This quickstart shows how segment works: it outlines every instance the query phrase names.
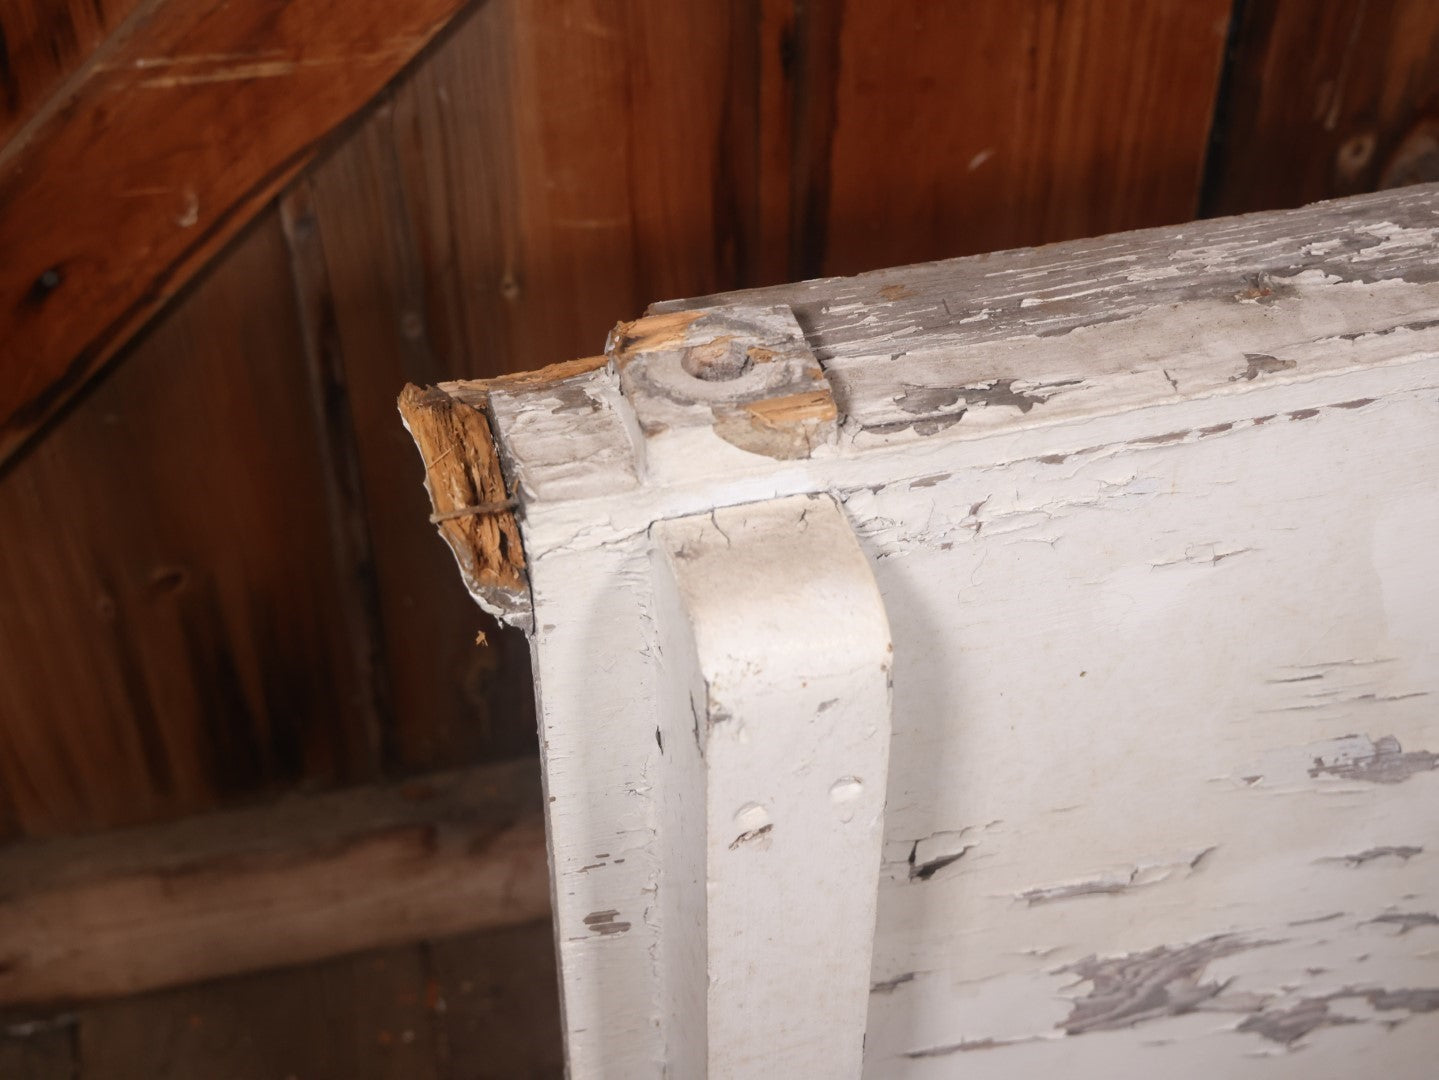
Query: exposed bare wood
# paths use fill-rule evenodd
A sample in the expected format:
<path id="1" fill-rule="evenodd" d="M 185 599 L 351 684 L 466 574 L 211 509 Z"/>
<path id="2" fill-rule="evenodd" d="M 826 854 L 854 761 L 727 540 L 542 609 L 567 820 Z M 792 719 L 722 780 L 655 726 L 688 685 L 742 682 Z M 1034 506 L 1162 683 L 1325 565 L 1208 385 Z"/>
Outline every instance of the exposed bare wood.
<path id="1" fill-rule="evenodd" d="M 0 147 L 4 147 L 56 95 L 62 96 L 64 80 L 79 75 L 83 67 L 125 18 L 141 8 L 143 0 L 9 0 L 0 11 Z"/>
<path id="2" fill-rule="evenodd" d="M 460 20 L 452 37 L 380 100 L 359 125 L 307 175 L 334 308 L 335 347 L 342 361 L 375 575 L 394 722 L 385 744 L 392 766 L 405 769 L 444 768 L 465 761 L 502 759 L 532 750 L 535 741 L 524 642 L 496 633 L 494 625 L 452 586 L 454 561 L 425 519 L 432 508 L 418 484 L 412 441 L 396 423 L 395 396 L 404 383 L 431 384 L 475 365 L 460 320 L 499 324 L 504 315 L 489 303 L 490 260 L 502 259 L 508 244 L 489 227 L 491 211 L 509 228 L 508 203 L 496 178 L 507 174 L 514 151 L 505 140 L 491 138 L 490 122 L 509 107 L 506 9 L 504 3 L 487 3 Z M 509 360 L 504 348 L 486 343 L 479 352 L 489 373 Z M 454 214 L 443 228 L 426 228 L 436 210 Z M 489 635 L 489 647 L 475 648 L 477 631 Z"/>
<path id="3" fill-rule="evenodd" d="M 1310 330 L 1281 330 L 1280 311 L 1330 284 L 1431 283 L 1439 274 L 1432 265 L 1438 187 L 1432 185 L 1310 206 L 1280 214 L 1200 222 L 1174 230 L 1150 230 L 1016 251 L 653 305 L 655 313 L 679 313 L 695 306 L 789 304 L 794 310 L 849 422 L 874 435 L 933 434 L 938 427 L 1053 422 L 1057 413 L 1076 414 L 1098 401 L 1135 406 L 1165 401 L 1180 393 L 1212 392 L 1296 367 L 1287 351 Z M 1205 337 L 1194 348 L 1154 361 L 1155 342 L 1147 329 L 1118 337 L 1098 354 L 1075 350 L 1074 344 L 1173 304 L 1210 305 Z M 1402 330 L 1405 322 L 1433 325 L 1415 314 L 1413 298 L 1397 289 L 1357 301 L 1352 317 Z M 1230 324 L 1246 329 L 1250 354 L 1222 355 L 1213 335 Z M 1306 363 L 1337 366 L 1350 361 L 1337 348 Z"/>
<path id="4" fill-rule="evenodd" d="M 434 768 L 528 752 L 535 744 L 524 639 L 499 633 L 453 584 L 452 558 L 434 539 L 410 441 L 394 420 L 396 388 L 531 367 L 598 349 L 609 326 L 655 297 L 689 295 L 792 277 L 790 227 L 796 223 L 840 265 L 873 265 L 1148 222 L 1158 209 L 1192 205 L 1193 167 L 1203 154 L 1222 4 L 1009 0 L 942 6 L 882 1 L 576 5 L 570 0 L 492 0 L 473 9 L 306 173 L 334 318 L 324 361 L 342 363 L 358 469 L 373 565 L 392 711 L 379 710 L 383 768 Z M 212 274 L 172 306 L 177 325 L 138 341 L 124 371 L 107 380 L 0 484 L 0 514 L 10 527 L 0 559 L 0 638 L 17 674 L 0 685 L 0 832 L 46 832 L 155 819 L 301 783 L 322 785 L 371 775 L 376 717 L 351 662 L 369 647 L 327 574 L 296 572 L 335 559 L 316 439 L 307 411 L 305 333 L 290 315 L 292 263 L 254 256 L 279 236 L 272 218 L 220 256 Z M 1397 63 L 1383 79 L 1391 103 L 1426 85 L 1408 53 L 1422 54 L 1422 5 L 1368 2 L 1364 26 L 1387 11 L 1409 12 L 1395 48 L 1359 48 L 1351 70 Z M 25 50 L 27 20 L 90 20 L 85 0 L 10 0 L 0 18 L 12 58 Z M 286 85 L 282 108 L 301 112 L 327 93 L 275 77 L 189 87 L 191 93 Z M 86 303 L 64 303 L 64 284 L 43 307 L 55 327 L 88 316 Z M 272 122 L 235 121 L 222 138 L 236 145 L 271 136 Z M 93 79 L 60 32 L 33 38 L 61 45 L 75 89 Z M 1281 64 L 1260 87 L 1273 98 L 1309 77 Z M 145 0 L 129 18 L 140 29 L 171 0 Z M 80 203 L 63 212 L 109 227 L 112 219 Z M 905 399 L 913 408 L 943 398 L 931 386 Z M 153 192 L 129 200 L 150 205 L 181 197 Z M 359 546 L 338 561 L 361 572 Z M 51 109 L 24 122 L 40 133 Z M 124 190 L 148 187 L 129 170 Z M 189 121 L 179 107 L 154 116 Z"/>
<path id="5" fill-rule="evenodd" d="M 317 0 L 190 3 L 166 0 L 124 26 L 122 35 L 67 93 L 69 98 L 0 165 L 0 347 L 0 460 L 9 455 L 110 358 L 118 346 L 306 163 L 318 139 L 365 104 L 464 6 L 464 0 L 425 0 L 409 4 Z"/>
<path id="6" fill-rule="evenodd" d="M 533 763 L 524 761 L 321 796 L 294 797 L 266 807 L 193 818 L 169 825 L 61 841 L 25 842 L 0 853 L 0 958 L 0 1005 L 119 995 L 475 929 L 527 922 L 545 915 L 549 902 L 538 781 Z"/>
<path id="7" fill-rule="evenodd" d="M 406 386 L 398 401 L 401 414 L 420 451 L 425 468 L 425 483 L 435 511 L 431 518 L 453 551 L 471 592 L 502 614 L 529 609 L 524 556 L 511 502 L 485 413 L 453 398 L 439 388 L 422 389 Z"/>

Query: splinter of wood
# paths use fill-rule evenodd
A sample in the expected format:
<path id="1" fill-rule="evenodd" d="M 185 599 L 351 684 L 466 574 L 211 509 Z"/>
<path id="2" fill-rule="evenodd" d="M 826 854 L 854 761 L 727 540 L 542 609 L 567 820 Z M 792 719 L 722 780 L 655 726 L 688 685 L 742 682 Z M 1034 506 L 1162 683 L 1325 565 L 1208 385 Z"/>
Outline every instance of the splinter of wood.
<path id="1" fill-rule="evenodd" d="M 480 409 L 460 401 L 438 388 L 423 389 L 406 385 L 398 400 L 399 410 L 427 465 L 425 482 L 434 511 L 430 519 L 439 529 L 455 556 L 467 585 L 484 607 L 499 615 L 526 612 L 529 606 L 524 555 L 510 497 L 504 481 L 488 419 Z"/>

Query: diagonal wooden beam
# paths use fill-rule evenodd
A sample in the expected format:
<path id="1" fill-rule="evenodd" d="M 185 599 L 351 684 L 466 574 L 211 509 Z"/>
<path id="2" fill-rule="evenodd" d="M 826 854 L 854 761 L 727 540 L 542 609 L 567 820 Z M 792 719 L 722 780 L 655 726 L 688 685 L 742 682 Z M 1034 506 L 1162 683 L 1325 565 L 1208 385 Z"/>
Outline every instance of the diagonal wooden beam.
<path id="1" fill-rule="evenodd" d="M 118 348 L 310 159 L 320 138 L 360 109 L 472 0 L 155 0 L 141 5 L 0 151 L 0 463 L 10 456 L 115 353 Z"/>

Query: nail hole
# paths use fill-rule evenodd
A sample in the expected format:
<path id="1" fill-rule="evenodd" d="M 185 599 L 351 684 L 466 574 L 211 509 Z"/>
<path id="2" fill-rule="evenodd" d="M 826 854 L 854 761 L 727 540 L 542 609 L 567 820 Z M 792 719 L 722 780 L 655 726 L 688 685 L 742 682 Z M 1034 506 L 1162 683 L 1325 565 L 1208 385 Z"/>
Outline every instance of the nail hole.
<path id="1" fill-rule="evenodd" d="M 55 266 L 44 271 L 36 278 L 27 294 L 26 300 L 32 305 L 41 303 L 63 283 L 63 275 L 59 267 Z"/>

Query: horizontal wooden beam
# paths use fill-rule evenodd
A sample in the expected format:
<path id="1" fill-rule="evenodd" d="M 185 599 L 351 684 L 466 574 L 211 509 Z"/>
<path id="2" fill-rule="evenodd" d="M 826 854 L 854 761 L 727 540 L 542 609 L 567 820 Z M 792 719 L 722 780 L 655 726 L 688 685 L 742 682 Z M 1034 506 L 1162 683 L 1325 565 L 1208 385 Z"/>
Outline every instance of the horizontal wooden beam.
<path id="1" fill-rule="evenodd" d="M 549 912 L 549 893 L 537 763 L 527 760 L 323 795 L 296 796 L 262 807 L 192 818 L 173 824 L 49 842 L 26 842 L 0 851 L 0 1006 L 71 1001 L 127 994 L 249 971 L 316 960 L 361 950 L 543 918 Z"/>
<path id="2" fill-rule="evenodd" d="M 0 428 L 0 462 L 9 456 L 96 372 L 138 327 L 204 265 L 211 256 L 309 160 L 319 139 L 370 101 L 470 0 L 415 0 L 400 5 L 379 0 L 151 0 L 130 17 L 0 151 Z"/>

